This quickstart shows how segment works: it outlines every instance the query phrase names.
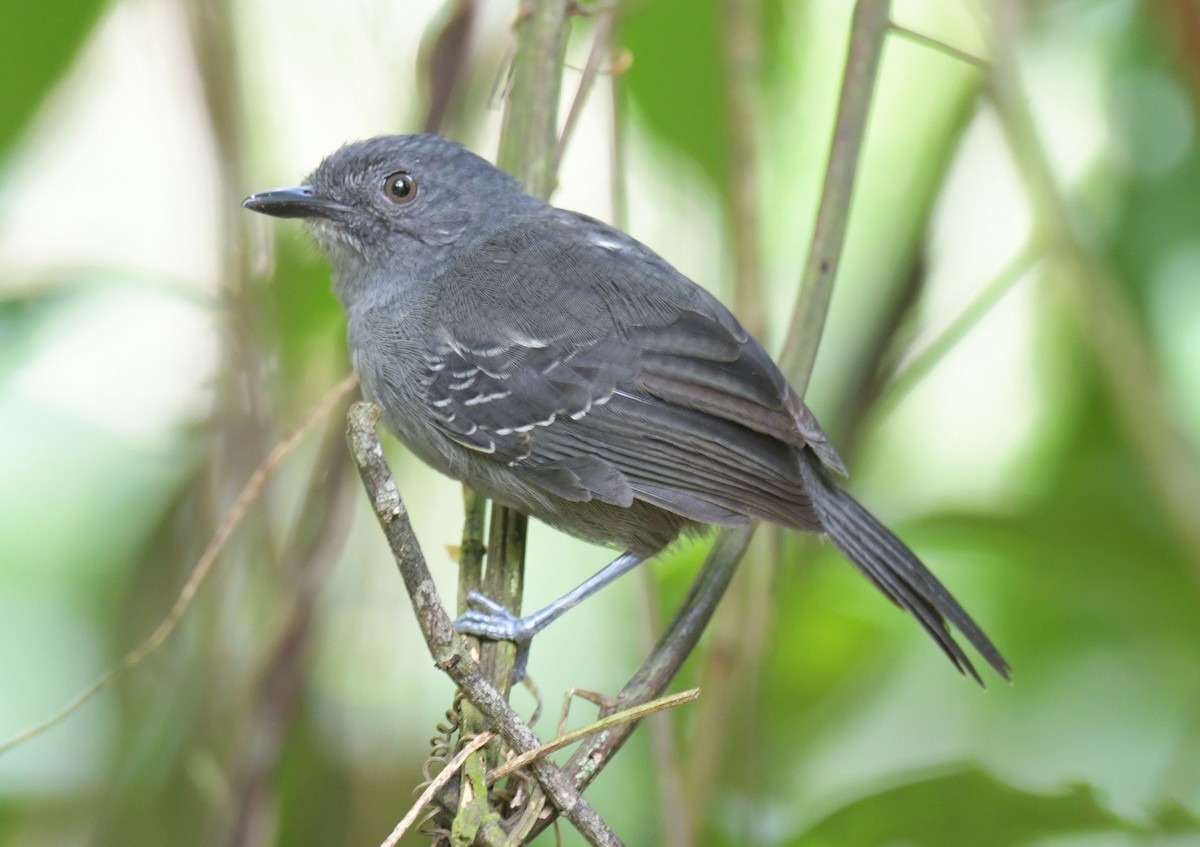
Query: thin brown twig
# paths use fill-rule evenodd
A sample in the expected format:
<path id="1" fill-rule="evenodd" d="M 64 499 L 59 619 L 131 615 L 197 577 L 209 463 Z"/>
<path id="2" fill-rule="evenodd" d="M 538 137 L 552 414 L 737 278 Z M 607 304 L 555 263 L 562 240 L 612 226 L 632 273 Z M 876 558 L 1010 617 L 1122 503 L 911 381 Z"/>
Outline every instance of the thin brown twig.
<path id="1" fill-rule="evenodd" d="M 192 570 L 170 611 L 149 637 L 103 674 L 94 684 L 71 701 L 56 714 L 0 744 L 1 755 L 41 734 L 69 717 L 114 681 L 120 674 L 137 666 L 160 647 L 172 633 L 190 606 L 196 594 L 232 535 L 262 492 L 267 482 L 283 461 L 299 444 L 307 432 L 358 385 L 357 374 L 350 374 L 340 382 L 315 405 L 287 435 L 277 443 L 248 479 Z"/>
<path id="2" fill-rule="evenodd" d="M 567 145 L 575 129 L 597 75 L 605 58 L 611 54 L 610 45 L 614 29 L 617 7 L 614 3 L 611 8 L 601 11 L 593 35 L 593 42 L 571 105 L 556 143 L 554 154 L 554 168 L 556 173 L 560 165 Z"/>
<path id="3" fill-rule="evenodd" d="M 487 774 L 488 782 L 495 782 L 526 767 L 531 763 L 593 734 L 618 725 L 641 719 L 653 714 L 695 701 L 699 697 L 700 688 L 693 688 L 677 694 L 670 695 L 605 716 L 583 727 L 561 735 L 535 749 L 517 756 Z"/>
<path id="4" fill-rule="evenodd" d="M 214 147 L 220 201 L 216 208 L 221 247 L 219 271 L 221 310 L 228 342 L 223 349 L 212 422 L 220 440 L 211 463 L 210 476 L 217 501 L 223 503 L 240 469 L 262 455 L 269 445 L 265 382 L 265 360 L 262 355 L 261 328 L 267 324 L 262 311 L 263 300 L 252 290 L 250 222 L 240 209 L 240 199 L 245 195 L 246 151 L 239 71 L 240 59 L 230 4 L 200 0 L 184 0 L 181 5 L 208 130 Z"/>
<path id="5" fill-rule="evenodd" d="M 514 176 L 528 194 L 547 199 L 554 185 L 556 170 L 557 109 L 566 50 L 571 6 L 570 0 L 539 0 L 519 10 L 517 22 L 517 45 L 503 119 L 497 165 Z M 520 613 L 524 580 L 526 516 L 494 503 L 491 508 L 486 567 L 481 584 L 474 570 L 460 571 L 460 597 L 474 591 L 481 591 L 516 615 Z M 516 645 L 507 641 L 486 641 L 480 645 L 480 660 L 494 686 L 507 696 L 517 659 Z M 471 703 L 464 714 L 466 729 L 480 731 Z M 464 772 L 473 777 L 479 770 L 470 764 Z"/>
<path id="6" fill-rule="evenodd" d="M 907 39 L 985 71 L 990 70 L 991 64 L 988 60 L 929 36 L 896 23 L 892 22 L 889 27 L 892 32 Z"/>
<path id="7" fill-rule="evenodd" d="M 497 164 L 515 177 L 527 193 L 546 200 L 555 185 L 558 159 L 556 152 L 558 106 L 572 5 L 569 0 L 540 0 L 520 6 L 516 22 L 517 40 L 506 99 Z M 526 516 L 497 504 L 491 504 L 485 571 L 481 572 L 474 559 L 459 574 L 460 603 L 473 591 L 481 591 L 516 615 L 520 613 L 524 582 Z M 484 778 L 488 765 L 494 762 L 497 751 L 490 748 L 466 759 L 454 827 L 487 838 L 490 834 L 478 831 L 472 821 L 494 819 Z M 618 843 L 614 834 L 585 803 L 556 768 L 539 774 L 541 787 L 592 843 Z M 507 702 L 518 657 L 512 641 L 472 641 L 478 645 L 479 681 L 510 712 Z M 463 707 L 463 732 L 478 732 L 485 728 L 484 720 L 501 707 L 486 708 L 460 683 L 469 700 Z M 469 509 L 464 524 L 464 548 L 482 541 L 482 499 L 468 495 Z M 536 738 L 524 723 L 519 724 L 527 733 L 525 751 Z M 579 806 L 577 815 L 562 806 L 565 801 Z M 544 801 L 540 794 L 532 798 L 530 808 Z M 511 744 L 511 734 L 502 732 Z"/>
<path id="8" fill-rule="evenodd" d="M 438 793 L 462 766 L 469 756 L 488 744 L 495 736 L 494 732 L 486 731 L 472 738 L 450 761 L 429 784 L 406 814 L 382 843 L 380 847 L 394 847 Z"/>
<path id="9" fill-rule="evenodd" d="M 884 387 L 874 405 L 877 412 L 883 412 L 895 405 L 901 399 L 963 340 L 970 332 L 1013 287 L 1028 274 L 1042 256 L 1044 247 L 1035 241 L 1025 245 L 940 333 L 913 355 L 907 363 L 902 365 Z"/>

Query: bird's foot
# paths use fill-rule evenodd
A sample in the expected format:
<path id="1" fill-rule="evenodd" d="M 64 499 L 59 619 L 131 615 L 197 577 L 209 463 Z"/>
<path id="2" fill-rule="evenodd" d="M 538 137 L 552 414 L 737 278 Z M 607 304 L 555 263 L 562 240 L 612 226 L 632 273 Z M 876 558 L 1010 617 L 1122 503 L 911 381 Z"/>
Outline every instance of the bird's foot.
<path id="1" fill-rule="evenodd" d="M 532 636 L 545 624 L 538 625 L 537 615 L 519 618 L 502 605 L 476 591 L 468 593 L 468 610 L 454 620 L 453 626 L 460 633 L 497 641 L 513 641 L 516 645 L 512 683 L 516 684 L 525 678 Z"/>
<path id="2" fill-rule="evenodd" d="M 538 630 L 534 616 L 522 618 L 516 616 L 505 607 L 476 591 L 471 591 L 468 596 L 468 609 L 453 622 L 454 628 L 461 633 L 494 640 L 505 640 L 520 643 L 527 643 Z"/>

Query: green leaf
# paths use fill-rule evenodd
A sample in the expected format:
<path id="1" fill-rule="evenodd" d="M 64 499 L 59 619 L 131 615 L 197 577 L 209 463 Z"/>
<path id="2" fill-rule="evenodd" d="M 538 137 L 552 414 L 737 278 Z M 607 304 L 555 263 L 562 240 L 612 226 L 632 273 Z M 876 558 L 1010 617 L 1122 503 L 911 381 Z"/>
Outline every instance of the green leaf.
<path id="1" fill-rule="evenodd" d="M 719 190 L 724 190 L 729 157 L 721 80 L 722 67 L 716 7 L 714 3 L 695 3 L 690 0 L 657 0 L 637 6 L 622 20 L 620 34 L 622 42 L 633 53 L 633 64 L 624 78 L 626 89 L 638 106 L 639 116 L 655 134 L 693 159 Z"/>
<path id="2" fill-rule="evenodd" d="M 40 3 L 18 2 L 6 4 L 0 29 L 0 56 L 4 56 L 5 72 L 0 77 L 0 158 L 6 154 L 56 83 L 60 80 L 105 7 L 105 0 L 49 0 Z"/>
<path id="3" fill-rule="evenodd" d="M 941 774 L 879 791 L 849 803 L 823 819 L 801 837 L 791 843 L 807 847 L 897 844 L 918 844 L 924 847 L 1015 847 L 1048 837 L 1085 833 L 1123 833 L 1200 832 L 1200 824 L 1193 818 L 1172 816 L 1172 820 L 1140 825 L 1125 821 L 1104 807 L 1093 788 L 1078 784 L 1058 793 L 1042 794 L 1026 791 L 1005 783 L 983 771 L 973 768 L 949 774 Z"/>

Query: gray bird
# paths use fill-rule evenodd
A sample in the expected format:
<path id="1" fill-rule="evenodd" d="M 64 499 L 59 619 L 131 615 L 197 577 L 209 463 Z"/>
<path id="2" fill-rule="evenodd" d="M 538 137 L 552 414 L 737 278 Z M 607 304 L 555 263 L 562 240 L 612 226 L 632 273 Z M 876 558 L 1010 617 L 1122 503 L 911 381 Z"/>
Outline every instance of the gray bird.
<path id="1" fill-rule="evenodd" d="M 834 481 L 846 468 L 811 413 L 761 346 L 720 302 L 639 241 L 595 219 L 548 205 L 522 192 L 513 177 L 436 134 L 381 137 L 345 146 L 324 160 L 300 187 L 253 194 L 242 205 L 259 213 L 304 219 L 334 267 L 334 289 L 348 317 L 349 348 L 366 397 L 381 407 L 386 426 L 426 463 L 492 499 L 571 534 L 625 551 L 610 565 L 548 608 L 520 619 L 478 594 L 456 625 L 462 632 L 525 642 L 564 611 L 685 534 L 762 520 L 825 535 L 879 590 L 914 616 L 959 670 L 981 680 L 946 624 L 953 624 L 1004 679 L 1009 667 L 985 634 L 911 551 Z"/>

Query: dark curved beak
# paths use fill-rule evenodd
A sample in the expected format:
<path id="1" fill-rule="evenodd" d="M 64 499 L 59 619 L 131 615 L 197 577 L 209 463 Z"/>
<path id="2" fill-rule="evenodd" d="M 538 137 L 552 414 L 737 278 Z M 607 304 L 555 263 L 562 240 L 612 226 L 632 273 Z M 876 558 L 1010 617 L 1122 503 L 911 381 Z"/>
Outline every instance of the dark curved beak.
<path id="1" fill-rule="evenodd" d="M 241 203 L 243 207 L 260 213 L 283 218 L 336 218 L 352 209 L 317 193 L 309 186 L 273 190 L 252 194 Z"/>

